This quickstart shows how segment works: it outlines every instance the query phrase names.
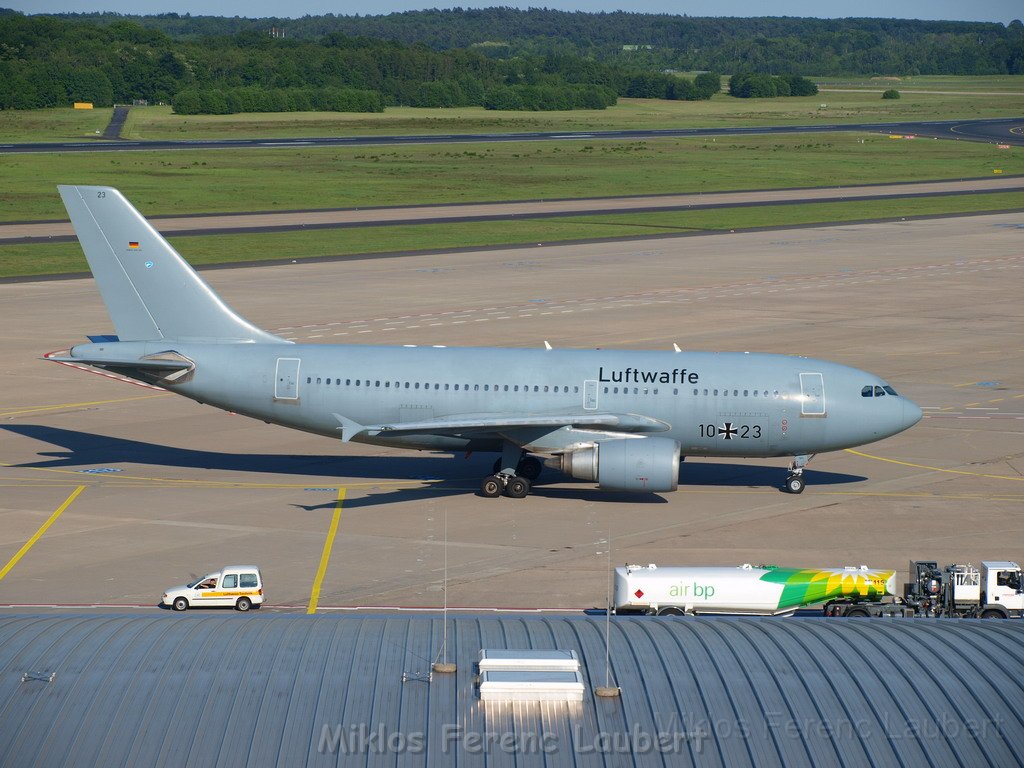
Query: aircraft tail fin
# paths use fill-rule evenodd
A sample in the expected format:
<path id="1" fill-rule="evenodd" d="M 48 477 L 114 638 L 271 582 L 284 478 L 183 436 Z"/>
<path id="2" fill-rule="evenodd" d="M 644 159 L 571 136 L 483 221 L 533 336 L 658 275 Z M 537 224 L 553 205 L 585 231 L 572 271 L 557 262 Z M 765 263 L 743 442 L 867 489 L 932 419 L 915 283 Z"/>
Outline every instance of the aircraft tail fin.
<path id="1" fill-rule="evenodd" d="M 183 339 L 274 343 L 286 343 L 283 339 L 259 329 L 234 312 L 118 190 L 108 187 L 63 185 L 58 188 L 120 341 Z"/>

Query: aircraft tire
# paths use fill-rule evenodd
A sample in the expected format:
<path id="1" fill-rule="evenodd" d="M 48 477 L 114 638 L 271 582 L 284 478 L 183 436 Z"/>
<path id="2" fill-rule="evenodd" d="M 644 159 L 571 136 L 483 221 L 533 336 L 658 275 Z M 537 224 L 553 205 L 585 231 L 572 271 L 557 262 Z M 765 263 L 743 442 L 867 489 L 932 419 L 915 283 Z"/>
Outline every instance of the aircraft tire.
<path id="1" fill-rule="evenodd" d="M 524 498 L 529 494 L 530 488 L 530 482 L 526 478 L 516 477 L 512 477 L 508 482 L 505 489 L 505 493 L 511 498 Z"/>
<path id="2" fill-rule="evenodd" d="M 481 482 L 480 491 L 483 496 L 487 498 L 495 498 L 501 495 L 504 489 L 504 484 L 501 479 L 496 475 L 492 475 L 487 477 Z"/>
<path id="3" fill-rule="evenodd" d="M 806 484 L 802 476 L 793 474 L 787 477 L 785 485 L 785 489 L 788 493 L 795 494 L 799 494 L 803 492 Z"/>

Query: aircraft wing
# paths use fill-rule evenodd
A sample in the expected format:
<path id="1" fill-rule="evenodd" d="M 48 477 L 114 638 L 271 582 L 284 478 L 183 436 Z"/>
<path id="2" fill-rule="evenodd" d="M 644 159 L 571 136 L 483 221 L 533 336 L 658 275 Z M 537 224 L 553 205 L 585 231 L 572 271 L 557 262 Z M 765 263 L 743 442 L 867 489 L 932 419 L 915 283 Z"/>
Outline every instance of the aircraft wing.
<path id="1" fill-rule="evenodd" d="M 540 414 L 517 413 L 491 414 L 461 414 L 414 422 L 400 422 L 372 425 L 359 425 L 339 414 L 334 414 L 342 425 L 344 440 L 348 440 L 357 433 L 366 432 L 375 435 L 427 434 L 460 436 L 484 432 L 495 433 L 524 428 L 547 428 L 556 429 L 567 426 L 582 429 L 594 429 L 633 433 L 661 432 L 670 429 L 670 424 L 644 415 L 603 412 L 567 412 Z"/>

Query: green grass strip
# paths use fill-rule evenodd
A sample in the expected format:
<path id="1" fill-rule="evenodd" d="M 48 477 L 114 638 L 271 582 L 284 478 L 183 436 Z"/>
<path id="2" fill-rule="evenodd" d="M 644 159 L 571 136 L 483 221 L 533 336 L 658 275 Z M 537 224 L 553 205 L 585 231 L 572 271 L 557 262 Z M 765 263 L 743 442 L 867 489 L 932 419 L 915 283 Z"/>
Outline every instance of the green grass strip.
<path id="1" fill-rule="evenodd" d="M 660 234 L 788 226 L 885 218 L 1024 209 L 1024 195 L 1017 193 L 991 193 L 974 195 L 716 209 L 695 211 L 589 216 L 530 220 L 427 224 L 255 234 L 172 237 L 171 242 L 193 265 L 378 253 L 561 242 L 606 237 L 631 237 Z M 0 277 L 56 274 L 87 271 L 87 266 L 77 243 L 0 246 Z"/>
<path id="2" fill-rule="evenodd" d="M 146 215 L 242 211 L 266 211 L 633 195 L 841 185 L 978 177 L 1024 173 L 1024 148 L 1001 150 L 990 144 L 924 139 L 891 139 L 885 135 L 832 133 L 789 135 L 613 141 L 518 142 L 485 144 L 124 153 L 0 155 L 0 173 L 5 191 L 0 196 L 0 220 L 10 221 L 67 218 L 55 188 L 59 184 L 115 185 Z"/>

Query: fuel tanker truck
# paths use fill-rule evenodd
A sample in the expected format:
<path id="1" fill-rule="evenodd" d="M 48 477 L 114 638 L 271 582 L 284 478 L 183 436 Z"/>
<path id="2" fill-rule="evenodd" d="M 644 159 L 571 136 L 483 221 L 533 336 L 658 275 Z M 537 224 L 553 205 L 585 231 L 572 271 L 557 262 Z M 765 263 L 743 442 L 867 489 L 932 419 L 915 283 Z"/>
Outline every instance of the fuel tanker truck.
<path id="1" fill-rule="evenodd" d="M 983 561 L 980 568 L 967 564 L 940 565 L 935 561 L 913 560 L 909 565 L 910 581 L 904 584 L 902 596 L 896 593 L 896 571 L 876 570 L 864 566 L 829 569 L 800 569 L 772 566 L 704 567 L 659 567 L 655 564 L 618 566 L 615 573 L 615 612 L 665 615 L 710 614 L 789 615 L 803 607 L 821 605 L 826 617 L 885 617 L 1024 618 L 1024 572 L 1015 561 Z"/>
<path id="2" fill-rule="evenodd" d="M 663 615 L 706 614 L 788 615 L 803 607 L 840 599 L 876 602 L 895 593 L 896 571 L 870 569 L 866 566 L 825 569 L 800 569 L 746 564 L 736 567 L 661 567 L 651 564 L 618 566 L 615 572 L 615 612 L 620 613 L 641 613 Z"/>

